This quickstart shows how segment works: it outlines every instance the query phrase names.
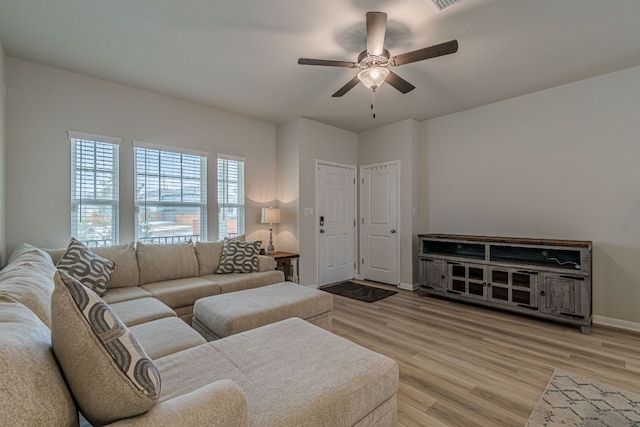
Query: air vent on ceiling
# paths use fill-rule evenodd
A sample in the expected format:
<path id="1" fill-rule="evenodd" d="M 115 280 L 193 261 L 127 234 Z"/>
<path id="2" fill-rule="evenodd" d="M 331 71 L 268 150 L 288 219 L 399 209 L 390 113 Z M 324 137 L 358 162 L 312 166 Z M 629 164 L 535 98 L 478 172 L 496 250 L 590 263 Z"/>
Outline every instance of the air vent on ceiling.
<path id="1" fill-rule="evenodd" d="M 460 2 L 462 0 L 426 0 L 427 3 L 433 7 L 438 12 L 440 12 L 449 7 L 455 5 L 455 4 Z"/>

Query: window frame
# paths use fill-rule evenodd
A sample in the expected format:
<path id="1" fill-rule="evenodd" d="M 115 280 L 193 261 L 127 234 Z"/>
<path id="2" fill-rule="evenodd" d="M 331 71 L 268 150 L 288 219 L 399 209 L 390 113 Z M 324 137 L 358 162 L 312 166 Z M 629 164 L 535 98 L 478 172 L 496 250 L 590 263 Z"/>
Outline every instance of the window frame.
<path id="1" fill-rule="evenodd" d="M 132 140 L 134 169 L 134 232 L 135 240 L 145 243 L 156 244 L 175 243 L 187 241 L 205 241 L 207 237 L 207 212 L 208 208 L 207 191 L 207 173 L 208 153 L 199 151 L 176 147 L 153 144 Z M 139 219 L 141 210 L 148 211 L 148 207 L 163 208 L 199 208 L 199 234 L 166 236 L 142 236 Z M 181 156 L 179 165 L 185 164 L 183 156 L 198 157 L 200 164 L 198 168 L 199 172 L 199 201 L 184 201 L 184 181 L 191 181 L 195 179 L 185 177 L 184 170 L 181 166 L 179 175 L 162 174 L 162 153 L 173 156 L 177 155 Z M 150 173 L 146 171 L 139 172 L 138 165 L 138 150 L 146 150 L 158 153 L 157 168 L 157 173 Z M 158 200 L 139 199 L 138 194 L 141 183 L 139 182 L 140 176 L 157 178 Z M 162 179 L 170 180 L 180 183 L 180 201 L 162 201 Z"/>
<path id="2" fill-rule="evenodd" d="M 246 208 L 245 185 L 245 172 L 246 158 L 242 157 L 229 155 L 221 153 L 217 153 L 217 159 L 216 163 L 217 169 L 217 181 L 216 185 L 218 222 L 218 239 L 221 240 L 226 237 L 236 237 L 245 234 L 246 230 Z M 222 228 L 224 217 L 225 209 L 237 209 L 236 233 L 228 233 L 226 226 Z M 240 164 L 239 176 L 237 180 L 233 181 L 229 179 L 228 166 L 228 162 L 235 162 Z M 229 202 L 229 188 L 231 183 L 235 183 L 238 187 L 237 202 Z M 227 172 L 221 172 L 221 165 L 223 170 L 226 168 Z"/>
<path id="3" fill-rule="evenodd" d="M 71 180 L 70 184 L 71 214 L 71 235 L 81 241 L 88 246 L 110 246 L 117 245 L 119 241 L 119 211 L 120 207 L 119 198 L 119 150 L 122 139 L 113 137 L 68 130 L 68 137 L 70 144 L 70 162 Z M 111 220 L 110 225 L 111 231 L 109 239 L 87 239 L 83 236 L 79 236 L 83 204 L 96 207 L 107 206 L 111 207 Z M 109 145 L 113 150 L 110 154 L 112 159 L 111 169 L 100 169 L 96 163 L 98 156 L 94 156 L 93 168 L 83 166 L 83 145 L 91 145 L 95 153 L 99 145 Z M 111 187 L 111 197 L 99 198 L 95 196 L 98 190 L 97 176 L 101 173 L 111 174 L 112 178 Z M 83 191 L 84 187 L 83 180 L 84 173 L 81 173 L 78 181 L 78 170 L 83 170 L 89 175 L 93 174 L 94 198 L 83 197 Z M 77 185 L 79 181 L 79 189 Z"/>

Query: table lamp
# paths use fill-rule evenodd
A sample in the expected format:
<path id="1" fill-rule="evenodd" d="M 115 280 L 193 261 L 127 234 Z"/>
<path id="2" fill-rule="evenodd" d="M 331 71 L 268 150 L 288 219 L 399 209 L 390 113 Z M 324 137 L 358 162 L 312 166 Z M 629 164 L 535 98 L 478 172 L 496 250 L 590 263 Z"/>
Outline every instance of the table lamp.
<path id="1" fill-rule="evenodd" d="M 269 238 L 269 243 L 267 247 L 266 253 L 271 254 L 275 252 L 272 236 L 273 224 L 277 224 L 280 223 L 281 219 L 280 209 L 278 208 L 268 207 L 270 208 L 262 208 L 261 223 L 269 223 L 269 229 L 270 233 Z"/>

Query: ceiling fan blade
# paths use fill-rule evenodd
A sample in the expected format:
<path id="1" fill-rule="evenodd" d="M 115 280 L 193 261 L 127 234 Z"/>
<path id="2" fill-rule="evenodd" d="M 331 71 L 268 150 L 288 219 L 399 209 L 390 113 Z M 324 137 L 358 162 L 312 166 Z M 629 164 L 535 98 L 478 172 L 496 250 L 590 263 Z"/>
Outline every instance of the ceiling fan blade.
<path id="1" fill-rule="evenodd" d="M 411 91 L 416 88 L 412 84 L 402 78 L 395 73 L 391 71 L 385 80 L 386 84 L 387 83 L 402 93 L 405 94 Z"/>
<path id="2" fill-rule="evenodd" d="M 357 76 L 356 76 L 341 88 L 332 95 L 332 97 L 341 97 L 358 84 L 360 81 Z"/>
<path id="3" fill-rule="evenodd" d="M 340 67 L 353 68 L 357 67 L 357 63 L 347 61 L 327 60 L 318 59 L 302 58 L 298 58 L 298 64 L 303 65 L 312 65 L 327 66 Z"/>
<path id="4" fill-rule="evenodd" d="M 392 66 L 397 66 L 424 60 L 457 52 L 458 48 L 458 44 L 457 40 L 453 40 L 446 42 L 398 55 L 389 59 Z"/>
<path id="5" fill-rule="evenodd" d="M 366 49 L 368 54 L 378 56 L 383 53 L 387 19 L 387 14 L 382 12 L 367 12 L 366 17 L 367 39 L 367 44 Z"/>

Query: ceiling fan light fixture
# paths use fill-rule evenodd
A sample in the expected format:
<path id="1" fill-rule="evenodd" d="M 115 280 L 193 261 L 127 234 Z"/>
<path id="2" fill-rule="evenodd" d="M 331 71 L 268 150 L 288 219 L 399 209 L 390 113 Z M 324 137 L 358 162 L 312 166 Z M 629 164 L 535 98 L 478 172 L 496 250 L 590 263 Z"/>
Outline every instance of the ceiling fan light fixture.
<path id="1" fill-rule="evenodd" d="M 363 85 L 369 89 L 374 90 L 374 91 L 382 85 L 386 79 L 390 72 L 387 68 L 376 66 L 366 68 L 359 72 L 357 76 Z"/>

